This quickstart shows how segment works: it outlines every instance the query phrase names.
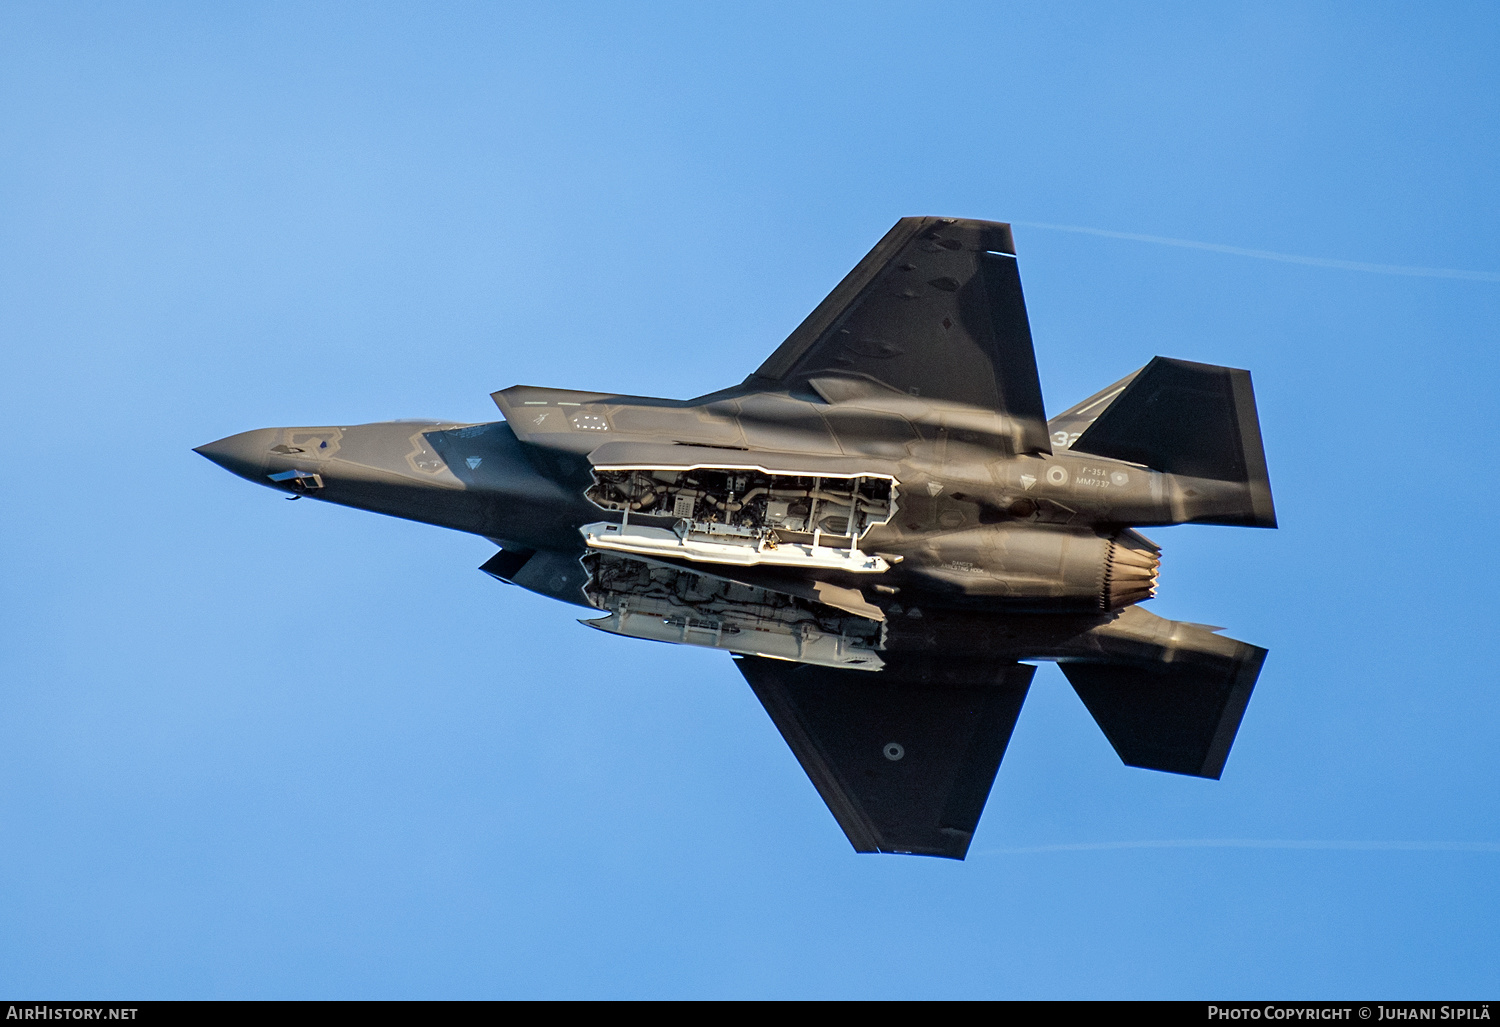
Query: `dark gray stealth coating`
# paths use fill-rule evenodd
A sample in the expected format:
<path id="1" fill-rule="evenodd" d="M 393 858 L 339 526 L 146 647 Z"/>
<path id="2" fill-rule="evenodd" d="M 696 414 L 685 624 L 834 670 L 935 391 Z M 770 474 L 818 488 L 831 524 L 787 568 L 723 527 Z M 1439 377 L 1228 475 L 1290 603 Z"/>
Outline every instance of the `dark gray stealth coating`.
<path id="1" fill-rule="evenodd" d="M 1249 371 L 1162 357 L 1047 420 L 1009 225 L 930 217 L 902 219 L 757 370 L 738 385 L 690 401 L 518 386 L 492 394 L 505 419 L 481 424 L 400 421 L 350 426 L 268 428 L 223 438 L 196 451 L 236 474 L 294 497 L 318 499 L 482 535 L 500 547 L 482 569 L 496 579 L 588 610 L 586 625 L 615 635 L 722 649 L 734 660 L 856 850 L 965 857 L 1039 660 L 1055 660 L 1126 765 L 1214 779 L 1220 776 L 1267 651 L 1194 623 L 1166 621 L 1142 609 L 1158 588 L 1161 548 L 1136 529 L 1179 522 L 1274 527 L 1276 519 Z"/>

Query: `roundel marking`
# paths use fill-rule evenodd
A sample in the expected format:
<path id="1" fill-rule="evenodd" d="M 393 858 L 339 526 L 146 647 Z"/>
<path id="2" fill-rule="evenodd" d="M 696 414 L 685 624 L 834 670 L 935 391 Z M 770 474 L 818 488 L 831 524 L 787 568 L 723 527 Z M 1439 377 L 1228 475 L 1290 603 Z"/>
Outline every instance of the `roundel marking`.
<path id="1" fill-rule="evenodd" d="M 898 761 L 904 757 L 905 753 L 904 747 L 900 743 L 894 742 L 889 742 L 884 747 L 882 751 L 885 758 L 891 761 Z"/>
<path id="2" fill-rule="evenodd" d="M 1049 484 L 1057 486 L 1064 485 L 1068 482 L 1068 473 L 1066 469 L 1060 465 L 1053 464 L 1046 470 L 1046 479 Z"/>

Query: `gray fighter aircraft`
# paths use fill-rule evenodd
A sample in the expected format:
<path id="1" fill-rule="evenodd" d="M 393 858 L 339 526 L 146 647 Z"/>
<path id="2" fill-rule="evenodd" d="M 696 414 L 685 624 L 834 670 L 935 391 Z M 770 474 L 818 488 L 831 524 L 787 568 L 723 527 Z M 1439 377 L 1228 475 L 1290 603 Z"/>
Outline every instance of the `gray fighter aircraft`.
<path id="1" fill-rule="evenodd" d="M 244 478 L 282 491 L 482 535 L 501 547 L 482 569 L 500 580 L 590 610 L 584 624 L 613 634 L 728 650 L 856 850 L 964 858 L 1035 670 L 1026 661 L 1055 660 L 1126 765 L 1218 779 L 1267 652 L 1202 625 L 1164 620 L 1136 605 L 1156 594 L 1160 548 L 1135 528 L 1188 522 L 1275 528 L 1275 516 L 1249 372 L 1162 357 L 1047 420 L 1009 225 L 929 216 L 900 221 L 754 374 L 735 387 L 686 401 L 518 386 L 492 394 L 505 419 L 490 423 L 406 422 L 251 430 L 198 448 L 197 452 Z"/>

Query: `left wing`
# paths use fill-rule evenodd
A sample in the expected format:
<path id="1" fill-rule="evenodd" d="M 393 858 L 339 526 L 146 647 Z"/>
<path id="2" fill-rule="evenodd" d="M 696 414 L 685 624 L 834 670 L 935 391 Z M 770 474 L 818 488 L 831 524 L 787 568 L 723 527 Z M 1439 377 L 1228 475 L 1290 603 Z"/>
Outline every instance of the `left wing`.
<path id="1" fill-rule="evenodd" d="M 748 380 L 746 385 L 770 388 L 803 386 L 821 377 L 847 377 L 877 382 L 897 392 L 970 405 L 1001 413 L 1014 421 L 1020 452 L 1051 452 L 1030 331 L 1009 224 L 928 217 L 902 219 Z"/>
<path id="2" fill-rule="evenodd" d="M 893 659 L 877 674 L 753 657 L 738 657 L 736 663 L 857 851 L 919 854 L 961 859 L 965 856 L 1035 671 L 1031 665 Z"/>

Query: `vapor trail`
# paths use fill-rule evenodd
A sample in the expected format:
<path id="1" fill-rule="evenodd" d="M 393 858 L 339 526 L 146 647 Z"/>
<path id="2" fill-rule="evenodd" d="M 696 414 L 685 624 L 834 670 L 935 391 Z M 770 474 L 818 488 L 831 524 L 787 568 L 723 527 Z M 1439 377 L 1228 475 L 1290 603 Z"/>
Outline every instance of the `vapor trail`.
<path id="1" fill-rule="evenodd" d="M 1378 264 L 1289 254 L 1211 243 L 1077 226 L 1013 220 L 1012 225 L 1187 248 L 1303 265 L 1399 276 L 1439 278 L 1492 282 L 1500 282 L 1500 272 Z"/>
<path id="2" fill-rule="evenodd" d="M 1012 855 L 1142 849 L 1228 848 L 1300 850 L 1386 851 L 1500 853 L 1500 842 L 1423 841 L 1293 840 L 1261 839 L 1167 839 L 1160 840 L 1117 841 L 1039 845 L 985 850 L 982 855 Z"/>

